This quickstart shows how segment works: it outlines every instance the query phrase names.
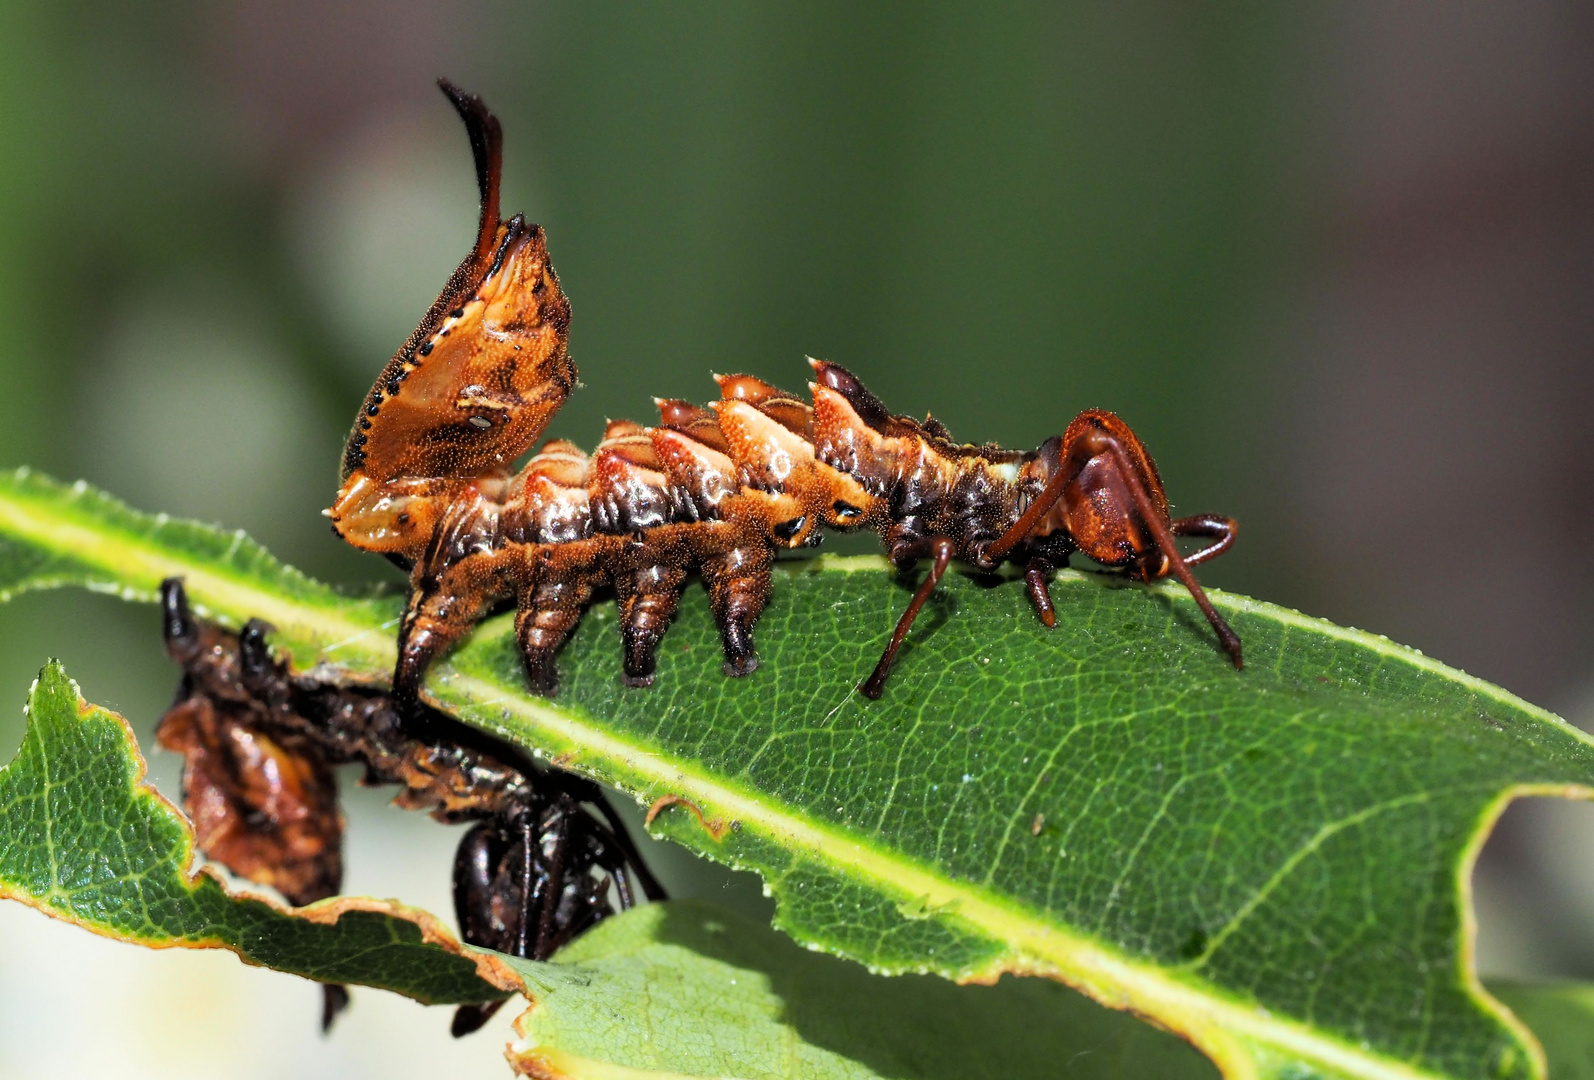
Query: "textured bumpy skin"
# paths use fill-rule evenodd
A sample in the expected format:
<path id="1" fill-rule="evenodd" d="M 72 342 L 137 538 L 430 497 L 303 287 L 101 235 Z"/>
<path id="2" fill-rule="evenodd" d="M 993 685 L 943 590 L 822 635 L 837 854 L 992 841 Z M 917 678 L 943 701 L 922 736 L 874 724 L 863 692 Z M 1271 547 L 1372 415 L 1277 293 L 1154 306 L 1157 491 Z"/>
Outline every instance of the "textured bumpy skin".
<path id="1" fill-rule="evenodd" d="M 1047 580 L 1076 551 L 1147 580 L 1175 572 L 1191 590 L 1238 666 L 1239 641 L 1203 596 L 1187 566 L 1222 552 L 1233 539 L 1233 522 L 1212 515 L 1173 522 L 1154 464 L 1127 424 L 1104 410 L 1082 412 L 1063 435 L 1030 452 L 957 444 L 940 422 L 893 415 L 845 368 L 813 360 L 812 404 L 749 375 L 718 376 L 721 399 L 704 409 L 679 400 L 659 400 L 659 426 L 612 420 L 591 457 L 564 440 L 547 443 L 518 473 L 509 473 L 571 389 L 575 376 L 564 346 L 570 316 L 537 227 L 496 220 L 500 128 L 479 101 L 447 87 L 471 134 L 484 201 L 477 245 L 370 393 L 344 456 L 344 487 L 329 514 L 340 534 L 358 547 L 386 553 L 411 569 L 411 589 L 400 631 L 394 691 L 401 702 L 415 702 L 427 666 L 497 605 L 515 601 L 517 636 L 532 687 L 551 696 L 558 686 L 554 657 L 599 589 L 611 589 L 618 599 L 626 684 L 651 684 L 658 650 L 690 574 L 701 575 L 720 631 L 727 676 L 747 675 L 758 666 L 752 631 L 769 598 L 773 560 L 780 549 L 817 545 L 824 529 L 875 529 L 900 569 L 929 558 L 933 565 L 863 693 L 877 698 L 911 623 L 953 558 L 989 571 L 1005 560 L 1023 564 L 1032 601 L 1046 626 L 1055 622 Z M 1173 535 L 1211 536 L 1219 541 L 1185 561 L 1173 545 Z"/>
<path id="2" fill-rule="evenodd" d="M 619 599 L 626 680 L 636 686 L 651 682 L 658 647 L 691 572 L 702 575 L 722 634 L 727 674 L 744 675 L 757 667 L 751 632 L 769 594 L 774 552 L 814 543 L 821 525 L 840 523 L 836 506 L 851 516 L 872 501 L 850 477 L 817 461 L 806 435 L 809 409 L 791 397 L 761 383 L 761 402 L 721 401 L 719 413 L 678 402 L 660 402 L 663 423 L 656 429 L 614 420 L 590 458 L 566 441 L 549 442 L 515 477 L 491 488 L 478 484 L 446 519 L 418 571 L 401 633 L 397 689 L 411 694 L 430 660 L 469 629 L 492 605 L 512 597 L 518 601 L 517 633 L 533 686 L 547 694 L 557 686 L 552 659 L 598 588 L 611 588 Z M 796 433 L 773 417 L 802 423 Z"/>

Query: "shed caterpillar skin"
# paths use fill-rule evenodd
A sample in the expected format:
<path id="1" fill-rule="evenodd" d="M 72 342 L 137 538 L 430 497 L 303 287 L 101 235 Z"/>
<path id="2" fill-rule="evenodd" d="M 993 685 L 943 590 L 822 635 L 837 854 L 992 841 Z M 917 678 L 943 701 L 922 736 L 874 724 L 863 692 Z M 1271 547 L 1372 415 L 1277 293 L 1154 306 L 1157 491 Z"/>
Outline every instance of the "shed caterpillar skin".
<path id="1" fill-rule="evenodd" d="M 193 617 L 181 580 L 162 582 L 162 627 L 167 653 L 184 671 L 179 693 L 156 730 L 161 745 L 185 755 L 183 798 L 201 852 L 245 879 L 273 887 L 297 907 L 330 897 L 342 889 L 342 821 L 333 766 L 358 762 L 366 785 L 399 785 L 394 804 L 450 824 L 473 823 L 459 844 L 454 867 L 454 903 L 461 934 L 466 943 L 540 961 L 614 911 L 609 884 L 621 909 L 665 896 L 599 785 L 583 777 L 536 764 L 514 749 L 423 705 L 401 715 L 385 692 L 291 670 L 266 647 L 267 624 L 252 618 L 236 634 Z M 478 1028 L 501 1003 L 460 1006 L 452 1027 L 457 1036 Z M 324 984 L 323 1030 L 349 1002 L 345 987 Z"/>
<path id="2" fill-rule="evenodd" d="M 941 423 L 895 415 L 841 366 L 812 359 L 811 403 L 748 375 L 717 376 L 721 398 L 706 407 L 660 398 L 657 427 L 613 420 L 590 457 L 566 440 L 547 442 L 518 473 L 508 466 L 530 448 L 576 381 L 566 348 L 569 314 L 538 227 L 498 221 L 499 127 L 480 101 L 444 84 L 471 135 L 484 199 L 477 245 L 370 393 L 345 451 L 343 487 L 329 514 L 339 535 L 359 547 L 385 553 L 411 570 L 410 593 L 401 625 L 393 691 L 401 702 L 415 702 L 426 667 L 497 605 L 515 600 L 517 638 L 533 689 L 551 696 L 557 689 L 554 656 L 599 588 L 612 588 L 619 604 L 624 682 L 640 687 L 653 681 L 658 648 L 690 574 L 702 577 L 719 627 L 727 675 L 744 676 L 758 667 L 752 631 L 768 600 L 776 552 L 819 543 L 824 529 L 876 531 L 899 569 L 929 558 L 932 566 L 860 692 L 877 699 L 913 620 L 954 558 L 988 571 L 1008 561 L 1023 566 L 1028 592 L 1044 625 L 1056 624 L 1047 581 L 1074 551 L 1147 581 L 1172 574 L 1187 586 L 1238 669 L 1241 642 L 1209 602 L 1189 569 L 1231 547 L 1236 524 L 1216 514 L 1173 519 L 1153 461 L 1129 426 L 1109 411 L 1085 410 L 1059 435 L 1028 452 L 956 443 Z M 1175 536 L 1206 537 L 1213 542 L 1190 556 L 1180 555 Z"/>

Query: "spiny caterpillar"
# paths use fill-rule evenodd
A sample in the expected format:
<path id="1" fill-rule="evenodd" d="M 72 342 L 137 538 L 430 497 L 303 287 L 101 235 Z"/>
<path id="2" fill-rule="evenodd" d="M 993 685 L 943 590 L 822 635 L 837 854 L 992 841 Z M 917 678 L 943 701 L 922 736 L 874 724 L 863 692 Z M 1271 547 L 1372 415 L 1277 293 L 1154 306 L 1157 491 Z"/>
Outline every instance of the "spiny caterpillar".
<path id="1" fill-rule="evenodd" d="M 1089 409 L 1033 452 L 959 444 L 939 422 L 892 415 L 852 374 L 835 364 L 813 360 L 812 404 L 747 375 L 718 376 L 722 399 L 703 409 L 679 400 L 657 400 L 662 422 L 655 428 L 613 420 L 590 458 L 566 440 L 547 443 L 518 473 L 512 470 L 576 383 L 567 348 L 569 309 L 549 261 L 542 230 L 519 217 L 498 221 L 501 130 L 481 100 L 440 83 L 465 122 L 483 200 L 477 242 L 417 329 L 376 381 L 348 441 L 339 496 L 328 513 L 338 534 L 356 547 L 386 554 L 411 572 L 411 588 L 400 631 L 394 694 L 413 703 L 426 667 L 499 602 L 517 601 L 516 635 L 533 688 L 551 696 L 557 687 L 554 656 L 599 587 L 612 588 L 618 600 L 626 684 L 650 684 L 658 648 L 691 572 L 703 578 L 721 634 L 727 675 L 745 676 L 758 666 L 751 632 L 770 595 L 775 552 L 819 543 L 823 528 L 876 530 L 898 568 L 933 561 L 861 693 L 878 699 L 906 633 L 953 558 L 990 571 L 1007 561 L 1022 565 L 1028 592 L 1044 625 L 1056 624 L 1047 580 L 1075 551 L 1146 581 L 1173 574 L 1187 587 L 1238 669 L 1241 642 L 1209 601 L 1189 569 L 1231 547 L 1236 523 L 1215 514 L 1172 519 L 1156 466 L 1131 428 L 1109 411 Z M 1175 536 L 1206 537 L 1213 543 L 1187 557 L 1179 553 Z"/>

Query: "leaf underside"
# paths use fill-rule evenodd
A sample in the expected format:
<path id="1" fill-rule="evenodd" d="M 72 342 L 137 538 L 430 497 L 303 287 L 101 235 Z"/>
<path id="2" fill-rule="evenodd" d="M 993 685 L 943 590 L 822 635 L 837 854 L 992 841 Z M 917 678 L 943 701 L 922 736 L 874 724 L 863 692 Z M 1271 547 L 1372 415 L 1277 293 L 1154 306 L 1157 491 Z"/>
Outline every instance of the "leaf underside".
<path id="1" fill-rule="evenodd" d="M 735 1075 L 743 1080 L 797 1080 L 820 1076 L 842 1080 L 994 1080 L 1061 1075 L 1074 1080 L 1198 1080 L 1216 1072 L 1183 1041 L 1119 1013 L 1110 1012 L 1048 980 L 1005 978 L 993 987 L 959 987 L 929 975 L 881 978 L 854 965 L 798 947 L 790 939 L 739 915 L 700 901 L 678 901 L 642 908 L 600 925 L 544 964 L 510 959 L 536 996 L 536 1005 L 518 1024 L 521 1036 L 508 1055 L 526 1075 L 567 1080 Z M 1560 1080 L 1594 1079 L 1594 985 L 1490 983 L 1490 989 L 1528 1022 L 1545 1044 L 1551 1077 Z"/>
<path id="2" fill-rule="evenodd" d="M 1006 978 L 993 987 L 959 987 L 934 976 L 883 978 L 845 961 L 800 948 L 787 937 L 744 917 L 698 900 L 644 906 L 592 929 L 545 965 L 515 960 L 537 1002 L 518 1025 L 523 1037 L 509 1051 L 519 1071 L 535 1077 L 602 1078 L 614 1062 L 649 1075 L 708 1077 L 734 1075 L 742 1080 L 998 1080 L 1065 1075 L 1072 1080 L 1132 1080 L 1155 1077 L 1197 1080 L 1217 1073 L 1189 1044 L 1122 1014 L 1109 1012 L 1050 980 Z"/>
<path id="3" fill-rule="evenodd" d="M 1536 985 L 1490 982 L 1489 990 L 1513 1010 L 1534 1032 L 1543 1043 L 1552 1080 L 1594 1080 L 1594 987 L 1586 984 Z"/>
<path id="4" fill-rule="evenodd" d="M 714 628 L 700 589 L 688 592 L 650 690 L 622 688 L 612 605 L 597 605 L 560 657 L 562 692 L 554 703 L 526 695 L 507 618 L 488 620 L 427 685 L 436 702 L 465 720 L 630 792 L 644 803 L 673 795 L 654 827 L 715 860 L 761 872 L 779 903 L 778 925 L 798 941 L 890 972 L 925 971 L 980 982 L 1010 971 L 1050 975 L 1189 1037 L 1230 1075 L 1515 1077 L 1540 1075 L 1543 1058 L 1524 1029 L 1483 995 L 1471 973 L 1464 893 L 1472 856 L 1507 798 L 1525 792 L 1585 795 L 1594 774 L 1594 747 L 1575 729 L 1497 689 L 1386 641 L 1243 598 L 1213 594 L 1247 645 L 1246 671 L 1228 668 L 1197 610 L 1177 588 L 1131 586 L 1113 578 L 1063 571 L 1053 584 L 1060 625 L 1048 633 L 1033 618 L 1019 582 L 950 576 L 921 617 L 881 702 L 855 694 L 909 592 L 874 559 L 823 559 L 786 565 L 758 631 L 761 668 L 746 680 L 723 679 Z M 230 625 L 261 615 L 300 666 L 326 661 L 361 679 L 382 680 L 391 666 L 396 599 L 343 597 L 282 567 L 241 536 L 139 515 L 97 493 L 21 473 L 0 481 L 0 591 L 74 583 L 149 599 L 161 577 L 181 573 L 200 609 Z"/>

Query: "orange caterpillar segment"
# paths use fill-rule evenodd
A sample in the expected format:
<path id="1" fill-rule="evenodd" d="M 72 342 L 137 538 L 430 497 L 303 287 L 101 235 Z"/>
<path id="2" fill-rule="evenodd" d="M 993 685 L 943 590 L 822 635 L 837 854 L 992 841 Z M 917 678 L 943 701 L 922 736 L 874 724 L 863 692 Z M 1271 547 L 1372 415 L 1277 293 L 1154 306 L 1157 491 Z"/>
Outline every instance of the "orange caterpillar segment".
<path id="1" fill-rule="evenodd" d="M 725 518 L 727 501 L 736 498 L 741 492 L 736 466 L 722 447 L 724 440 L 710 412 L 706 423 L 695 423 L 688 432 L 666 426 L 650 429 L 648 433 L 655 452 L 670 480 L 682 505 L 695 507 L 704 517 Z M 712 431 L 719 446 L 705 440 L 704 433 Z"/>
<path id="2" fill-rule="evenodd" d="M 728 674 L 744 675 L 758 666 L 751 632 L 769 597 L 774 549 L 804 545 L 816 536 L 823 506 L 811 506 L 789 491 L 749 488 L 712 411 L 674 401 L 660 401 L 661 416 L 669 425 L 649 429 L 625 420 L 609 422 L 604 439 L 589 459 L 567 441 L 550 442 L 512 479 L 488 478 L 461 485 L 413 570 L 411 596 L 402 625 L 395 690 L 412 700 L 427 666 L 496 604 L 515 598 L 517 638 L 534 688 L 551 695 L 557 684 L 553 658 L 599 587 L 613 588 L 619 607 L 626 683 L 641 686 L 652 682 L 658 648 L 691 573 L 702 576 L 721 632 Z M 799 440 L 794 449 L 815 470 L 811 448 Z"/>
<path id="3" fill-rule="evenodd" d="M 702 576 L 721 635 L 727 675 L 747 675 L 758 666 L 752 631 L 770 596 L 777 550 L 818 544 L 825 529 L 874 529 L 901 571 L 927 558 L 931 565 L 861 692 L 877 698 L 918 613 L 954 559 L 984 570 L 1016 562 L 1042 623 L 1056 624 L 1047 581 L 1076 552 L 1147 581 L 1172 574 L 1187 587 L 1238 668 L 1240 640 L 1208 601 L 1189 568 L 1228 550 L 1235 523 L 1216 514 L 1173 519 L 1154 462 L 1129 427 L 1109 411 L 1087 410 L 1033 452 L 957 443 L 940 421 L 894 415 L 845 368 L 813 359 L 812 404 L 745 373 L 716 376 L 721 399 L 704 408 L 676 399 L 657 399 L 659 426 L 612 420 L 591 458 L 563 440 L 549 442 L 515 475 L 510 463 L 529 448 L 576 381 L 566 350 L 569 313 L 537 227 L 497 220 L 499 131 L 481 102 L 444 85 L 470 132 L 483 199 L 478 242 L 405 347 L 388 365 L 367 399 L 345 455 L 343 487 L 330 513 L 338 533 L 358 547 L 388 554 L 411 568 L 411 591 L 402 622 L 394 689 L 399 702 L 413 701 L 429 664 L 495 607 L 514 600 L 517 638 L 533 688 L 550 695 L 557 685 L 554 657 L 598 589 L 612 589 L 618 602 L 626 684 L 651 684 L 658 650 L 690 574 Z M 1180 535 L 1212 541 L 1186 558 L 1174 543 Z"/>
<path id="4" fill-rule="evenodd" d="M 888 507 L 863 487 L 853 475 L 819 459 L 813 439 L 815 412 L 807 403 L 748 376 L 716 377 L 722 389 L 722 400 L 712 405 L 732 457 L 737 463 L 741 484 L 750 491 L 786 495 L 795 499 L 803 517 L 802 542 L 808 542 L 809 531 L 819 524 L 842 530 L 878 526 L 888 520 Z"/>
<path id="5" fill-rule="evenodd" d="M 1189 566 L 1219 554 L 1233 542 L 1234 523 L 1213 514 L 1171 521 L 1156 467 L 1126 424 L 1102 409 L 1082 412 L 1065 432 L 1030 453 L 955 443 L 942 424 L 890 414 L 845 368 L 814 361 L 813 406 L 748 375 L 718 377 L 723 399 L 704 409 L 673 399 L 659 400 L 661 427 L 612 420 L 591 460 L 566 442 L 549 443 L 513 480 L 465 484 L 426 555 L 444 570 L 412 598 L 396 683 L 402 693 L 412 693 L 432 656 L 467 630 L 491 605 L 514 594 L 518 603 L 517 634 L 534 687 L 547 694 L 556 688 L 554 656 L 598 588 L 612 587 L 619 603 L 625 682 L 638 687 L 652 682 L 658 648 L 690 573 L 702 575 L 720 628 L 728 675 L 748 674 L 758 666 L 751 631 L 769 598 L 774 552 L 817 542 L 823 528 L 874 528 L 901 569 L 931 558 L 932 568 L 903 615 L 863 693 L 878 696 L 918 612 L 954 558 L 988 570 L 1005 561 L 1019 562 L 1038 615 L 1048 627 L 1056 623 L 1047 581 L 1075 550 L 1147 581 L 1173 573 L 1188 586 L 1237 664 L 1240 644 L 1189 573 Z M 1174 535 L 1210 537 L 1215 543 L 1185 559 L 1172 544 Z"/>
<path id="6" fill-rule="evenodd" d="M 575 385 L 576 373 L 566 348 L 570 311 L 550 262 L 542 229 L 517 216 L 505 222 L 498 219 L 502 132 L 481 101 L 444 82 L 440 85 L 465 122 L 474 153 L 482 210 L 477 240 L 411 337 L 386 366 L 364 402 L 345 449 L 339 495 L 327 513 L 339 535 L 356 546 L 411 563 L 420 558 L 449 506 L 472 478 L 506 474 L 513 461 L 528 450 Z"/>
<path id="7" fill-rule="evenodd" d="M 751 376 L 743 375 L 720 376 L 714 377 L 720 388 L 723 403 L 741 403 L 753 407 L 803 440 L 811 442 L 813 413 L 809 404 L 793 395 Z"/>

